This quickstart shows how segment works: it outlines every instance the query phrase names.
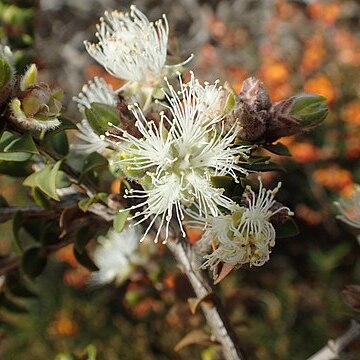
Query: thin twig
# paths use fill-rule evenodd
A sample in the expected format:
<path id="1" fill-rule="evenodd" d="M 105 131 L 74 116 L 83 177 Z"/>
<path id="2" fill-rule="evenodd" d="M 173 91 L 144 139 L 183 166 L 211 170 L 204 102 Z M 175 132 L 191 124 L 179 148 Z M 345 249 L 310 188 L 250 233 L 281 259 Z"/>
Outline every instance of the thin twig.
<path id="1" fill-rule="evenodd" d="M 25 206 L 7 207 L 0 207 L 0 222 L 4 222 L 10 220 L 16 213 L 21 212 L 23 213 L 23 217 L 27 219 L 49 219 L 58 218 L 60 213 L 66 208 L 72 207 L 76 207 L 79 200 L 80 200 L 84 197 L 79 194 L 76 194 L 63 198 L 61 202 L 55 204 L 50 208 L 44 208 L 34 205 Z"/>
<path id="2" fill-rule="evenodd" d="M 346 332 L 341 336 L 335 340 L 329 340 L 326 346 L 324 347 L 315 354 L 307 360 L 333 360 L 338 359 L 343 352 L 351 343 L 360 338 L 360 325 L 359 321 L 352 320 L 350 326 Z"/>
<path id="3" fill-rule="evenodd" d="M 176 241 L 172 240 L 167 242 L 167 246 L 174 256 L 181 270 L 188 278 L 198 299 L 205 299 L 209 294 L 213 295 L 212 300 L 212 304 L 210 307 L 208 304 L 202 303 L 200 305 L 207 321 L 215 338 L 222 346 L 223 355 L 226 360 L 244 360 L 245 358 L 244 354 L 240 347 L 234 331 L 231 326 L 228 317 L 227 317 L 220 300 L 215 294 L 209 278 L 205 272 L 199 269 L 197 258 L 193 247 L 183 240 Z"/>

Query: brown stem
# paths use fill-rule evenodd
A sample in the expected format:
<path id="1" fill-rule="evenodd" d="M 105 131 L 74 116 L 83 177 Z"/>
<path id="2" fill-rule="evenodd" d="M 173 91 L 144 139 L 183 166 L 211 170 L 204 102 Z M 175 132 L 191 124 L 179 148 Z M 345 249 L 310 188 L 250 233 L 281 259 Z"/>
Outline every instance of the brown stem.
<path id="1" fill-rule="evenodd" d="M 174 256 L 181 270 L 188 278 L 193 288 L 196 295 L 199 300 L 204 298 L 211 294 L 213 303 L 211 307 L 202 302 L 200 305 L 207 321 L 215 338 L 222 346 L 223 355 L 226 360 L 245 360 L 245 356 L 239 345 L 238 340 L 226 314 L 220 300 L 215 294 L 209 278 L 205 272 L 199 269 L 199 266 L 197 257 L 193 247 L 183 240 L 175 241 L 174 240 L 166 242 L 168 248 Z"/>
<path id="2" fill-rule="evenodd" d="M 315 354 L 307 360 L 334 360 L 339 358 L 341 354 L 351 343 L 360 338 L 360 325 L 359 321 L 352 320 L 351 324 L 347 331 L 341 336 L 335 340 L 329 340 L 327 345 L 320 350 Z"/>
<path id="3" fill-rule="evenodd" d="M 21 207 L 0 207 L 0 223 L 9 220 L 18 212 L 22 212 L 24 217 L 28 219 L 54 219 L 59 217 L 61 212 L 66 208 L 73 207 L 77 207 L 77 202 L 84 197 L 77 194 L 75 194 L 70 196 L 62 201 L 54 204 L 51 208 L 42 208 L 38 206 L 34 205 L 25 206 Z"/>

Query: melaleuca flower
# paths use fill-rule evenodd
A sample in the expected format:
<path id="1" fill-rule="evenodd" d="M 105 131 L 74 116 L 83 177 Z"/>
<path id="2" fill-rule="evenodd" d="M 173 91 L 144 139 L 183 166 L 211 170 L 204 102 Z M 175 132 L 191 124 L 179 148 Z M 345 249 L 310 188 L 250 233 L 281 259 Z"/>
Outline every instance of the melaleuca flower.
<path id="1" fill-rule="evenodd" d="M 52 89 L 45 83 L 37 83 L 37 69 L 34 63 L 32 64 L 20 79 L 20 94 L 10 102 L 11 116 L 11 120 L 19 126 L 28 130 L 36 130 L 45 131 L 53 129 L 59 126 L 61 123 L 59 119 L 60 113 L 62 106 L 61 99 L 64 93 L 59 89 Z"/>
<path id="2" fill-rule="evenodd" d="M 118 78 L 138 83 L 147 84 L 153 84 L 162 79 L 164 73 L 167 51 L 167 46 L 169 29 L 167 20 L 165 15 L 160 19 L 154 23 L 149 21 L 145 15 L 133 5 L 130 8 L 130 13 L 125 13 L 116 11 L 110 12 L 105 12 L 104 17 L 100 19 L 100 24 L 96 26 L 98 31 L 96 35 L 99 41 L 96 45 L 85 40 L 85 46 L 89 54 L 97 61 L 112 75 Z"/>
<path id="3" fill-rule="evenodd" d="M 343 198 L 334 204 L 339 208 L 340 214 L 336 217 L 345 223 L 357 229 L 360 229 L 360 186 L 356 185 L 354 190 L 350 198 Z M 358 240 L 360 244 L 360 235 L 358 235 Z"/>
<path id="4" fill-rule="evenodd" d="M 210 217 L 207 221 L 208 225 L 201 241 L 207 244 L 213 244 L 215 249 L 211 254 L 203 256 L 206 260 L 201 266 L 203 269 L 210 268 L 216 278 L 219 263 L 226 263 L 238 267 L 247 264 L 250 266 L 261 266 L 269 260 L 271 250 L 275 244 L 276 233 L 272 221 L 272 217 L 280 212 L 284 212 L 288 216 L 293 214 L 287 207 L 278 205 L 274 198 L 281 185 L 280 183 L 272 190 L 265 190 L 259 177 L 260 187 L 257 194 L 248 186 L 243 194 L 244 206 L 239 206 L 233 207 L 230 214 L 216 217 Z"/>
<path id="5" fill-rule="evenodd" d="M 143 186 L 143 190 L 130 190 L 127 197 L 142 200 L 130 209 L 139 209 L 133 218 L 140 218 L 139 223 L 151 219 L 145 234 L 150 230 L 157 218 L 160 222 L 159 230 L 154 238 L 157 243 L 162 228 L 165 224 L 165 242 L 168 236 L 169 224 L 174 214 L 185 237 L 182 225 L 184 213 L 188 207 L 196 207 L 198 214 L 216 216 L 221 213 L 219 207 L 230 209 L 234 202 L 223 194 L 224 189 L 216 188 L 211 183 L 211 176 L 231 175 L 237 182 L 237 173 L 247 173 L 241 166 L 241 162 L 246 158 L 250 148 L 245 146 L 233 146 L 237 131 L 226 133 L 222 130 L 218 130 L 222 117 L 221 112 L 214 110 L 214 106 L 223 95 L 221 86 L 207 84 L 202 85 L 192 76 L 190 82 L 184 85 L 180 78 L 180 91 L 176 91 L 169 83 L 165 97 L 169 105 L 164 105 L 168 114 L 161 112 L 159 124 L 147 120 L 139 107 L 134 106 L 132 109 L 136 118 L 136 125 L 141 136 L 137 138 L 124 131 L 115 144 L 119 149 L 119 155 L 115 165 L 123 169 L 125 174 L 136 174 L 135 180 Z M 212 101 L 208 102 L 210 92 Z"/>
<path id="6" fill-rule="evenodd" d="M 143 264 L 145 259 L 138 251 L 139 241 L 141 234 L 137 229 L 131 228 L 126 228 L 120 234 L 111 228 L 105 236 L 100 236 L 98 239 L 98 244 L 94 252 L 94 262 L 100 270 L 92 274 L 92 281 L 96 284 L 105 284 L 114 281 L 119 284 L 128 278 L 135 266 Z"/>
<path id="7" fill-rule="evenodd" d="M 87 153 L 96 152 L 102 153 L 106 149 L 109 144 L 100 138 L 100 136 L 94 131 L 85 115 L 85 109 L 90 109 L 93 103 L 97 103 L 104 104 L 116 107 L 117 103 L 117 96 L 110 85 L 109 86 L 103 78 L 95 77 L 94 80 L 83 86 L 82 90 L 77 97 L 72 98 L 77 102 L 79 110 L 84 117 L 84 119 L 79 123 L 77 125 L 79 132 L 76 136 L 85 143 L 79 144 L 74 144 L 73 147 L 76 151 Z"/>

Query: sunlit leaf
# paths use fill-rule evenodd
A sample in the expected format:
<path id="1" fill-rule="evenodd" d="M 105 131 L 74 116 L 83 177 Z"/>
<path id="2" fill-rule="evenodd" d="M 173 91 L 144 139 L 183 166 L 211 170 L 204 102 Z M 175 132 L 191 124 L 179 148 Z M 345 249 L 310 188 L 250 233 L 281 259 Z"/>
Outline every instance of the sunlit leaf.
<path id="1" fill-rule="evenodd" d="M 118 212 L 115 216 L 113 222 L 113 226 L 116 231 L 120 233 L 124 228 L 129 214 L 129 211 L 121 211 L 123 212 Z"/>
<path id="2" fill-rule="evenodd" d="M 40 171 L 34 173 L 29 176 L 24 180 L 23 185 L 31 187 L 37 187 L 47 195 L 53 199 L 59 201 L 60 199 L 56 191 L 57 180 L 59 173 L 59 169 L 61 165 L 61 161 L 59 161 L 53 165 L 48 165 Z"/>
<path id="3" fill-rule="evenodd" d="M 94 204 L 98 202 L 102 202 L 106 204 L 108 196 L 108 194 L 106 193 L 99 193 L 94 196 L 89 198 L 83 199 L 80 201 L 79 201 L 78 205 L 81 210 L 85 212 L 88 211 L 89 207 Z"/>

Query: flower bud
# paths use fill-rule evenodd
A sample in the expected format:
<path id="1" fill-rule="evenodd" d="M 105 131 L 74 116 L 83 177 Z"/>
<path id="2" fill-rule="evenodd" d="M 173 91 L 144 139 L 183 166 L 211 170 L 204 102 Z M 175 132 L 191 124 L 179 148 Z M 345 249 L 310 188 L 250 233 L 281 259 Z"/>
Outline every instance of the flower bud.
<path id="1" fill-rule="evenodd" d="M 57 89 L 55 90 L 51 89 L 47 84 L 43 83 L 35 85 L 28 85 L 31 83 L 26 81 L 26 90 L 21 93 L 18 98 L 13 99 L 10 104 L 12 112 L 11 120 L 24 129 L 35 130 L 40 130 L 44 131 L 52 129 L 60 125 L 60 121 L 58 119 L 62 106 L 61 99 L 63 95 L 62 90 Z"/>
<path id="2" fill-rule="evenodd" d="M 235 100 L 235 105 L 228 115 L 225 120 L 225 130 L 229 131 L 232 127 L 234 123 L 238 124 L 239 128 L 237 136 L 242 140 L 252 142 L 262 138 L 266 130 L 267 111 L 262 111 L 256 112 L 252 110 L 250 106 L 246 103 L 238 96 Z"/>
<path id="3" fill-rule="evenodd" d="M 6 102 L 10 94 L 11 90 L 11 83 L 14 78 L 13 57 L 12 53 L 9 47 L 0 45 L 0 105 Z"/>
<path id="4" fill-rule="evenodd" d="M 328 111 L 325 98 L 321 96 L 313 94 L 300 94 L 273 104 L 270 110 L 266 135 L 267 140 L 273 141 L 281 137 L 288 136 L 300 133 L 318 125 L 326 118 Z"/>
<path id="5" fill-rule="evenodd" d="M 256 112 L 264 110 L 269 110 L 271 105 L 270 97 L 267 92 L 263 87 L 263 83 L 254 77 L 250 77 L 243 82 L 241 90 L 239 96 L 243 102 L 249 106 L 252 111 Z"/>
<path id="6" fill-rule="evenodd" d="M 90 125 L 96 133 L 100 134 L 104 134 L 109 128 L 109 123 L 116 125 L 120 124 L 119 123 L 119 117 L 120 115 L 118 109 L 110 105 L 95 102 L 92 103 L 90 108 L 85 108 L 85 114 L 88 121 Z"/>
<path id="7" fill-rule="evenodd" d="M 262 82 L 253 77 L 250 77 L 244 81 L 239 95 L 235 99 L 235 104 L 226 119 L 225 123 L 229 131 L 235 121 L 239 126 L 238 137 L 242 140 L 252 142 L 262 139 L 263 136 L 266 130 L 266 126 L 268 114 L 271 105 L 270 98 L 267 92 L 264 88 Z"/>
<path id="8" fill-rule="evenodd" d="M 132 156 L 124 151 L 120 151 L 111 158 L 109 162 L 110 166 L 110 170 L 114 176 L 119 177 L 125 177 L 130 180 L 137 180 L 141 178 L 145 175 L 146 170 L 142 169 L 137 169 L 127 163 L 127 160 Z"/>
<path id="9" fill-rule="evenodd" d="M 21 91 L 25 91 L 27 89 L 31 86 L 36 84 L 37 82 L 38 71 L 36 66 L 37 65 L 33 64 L 29 66 L 29 67 L 21 78 L 20 83 L 20 89 Z"/>

